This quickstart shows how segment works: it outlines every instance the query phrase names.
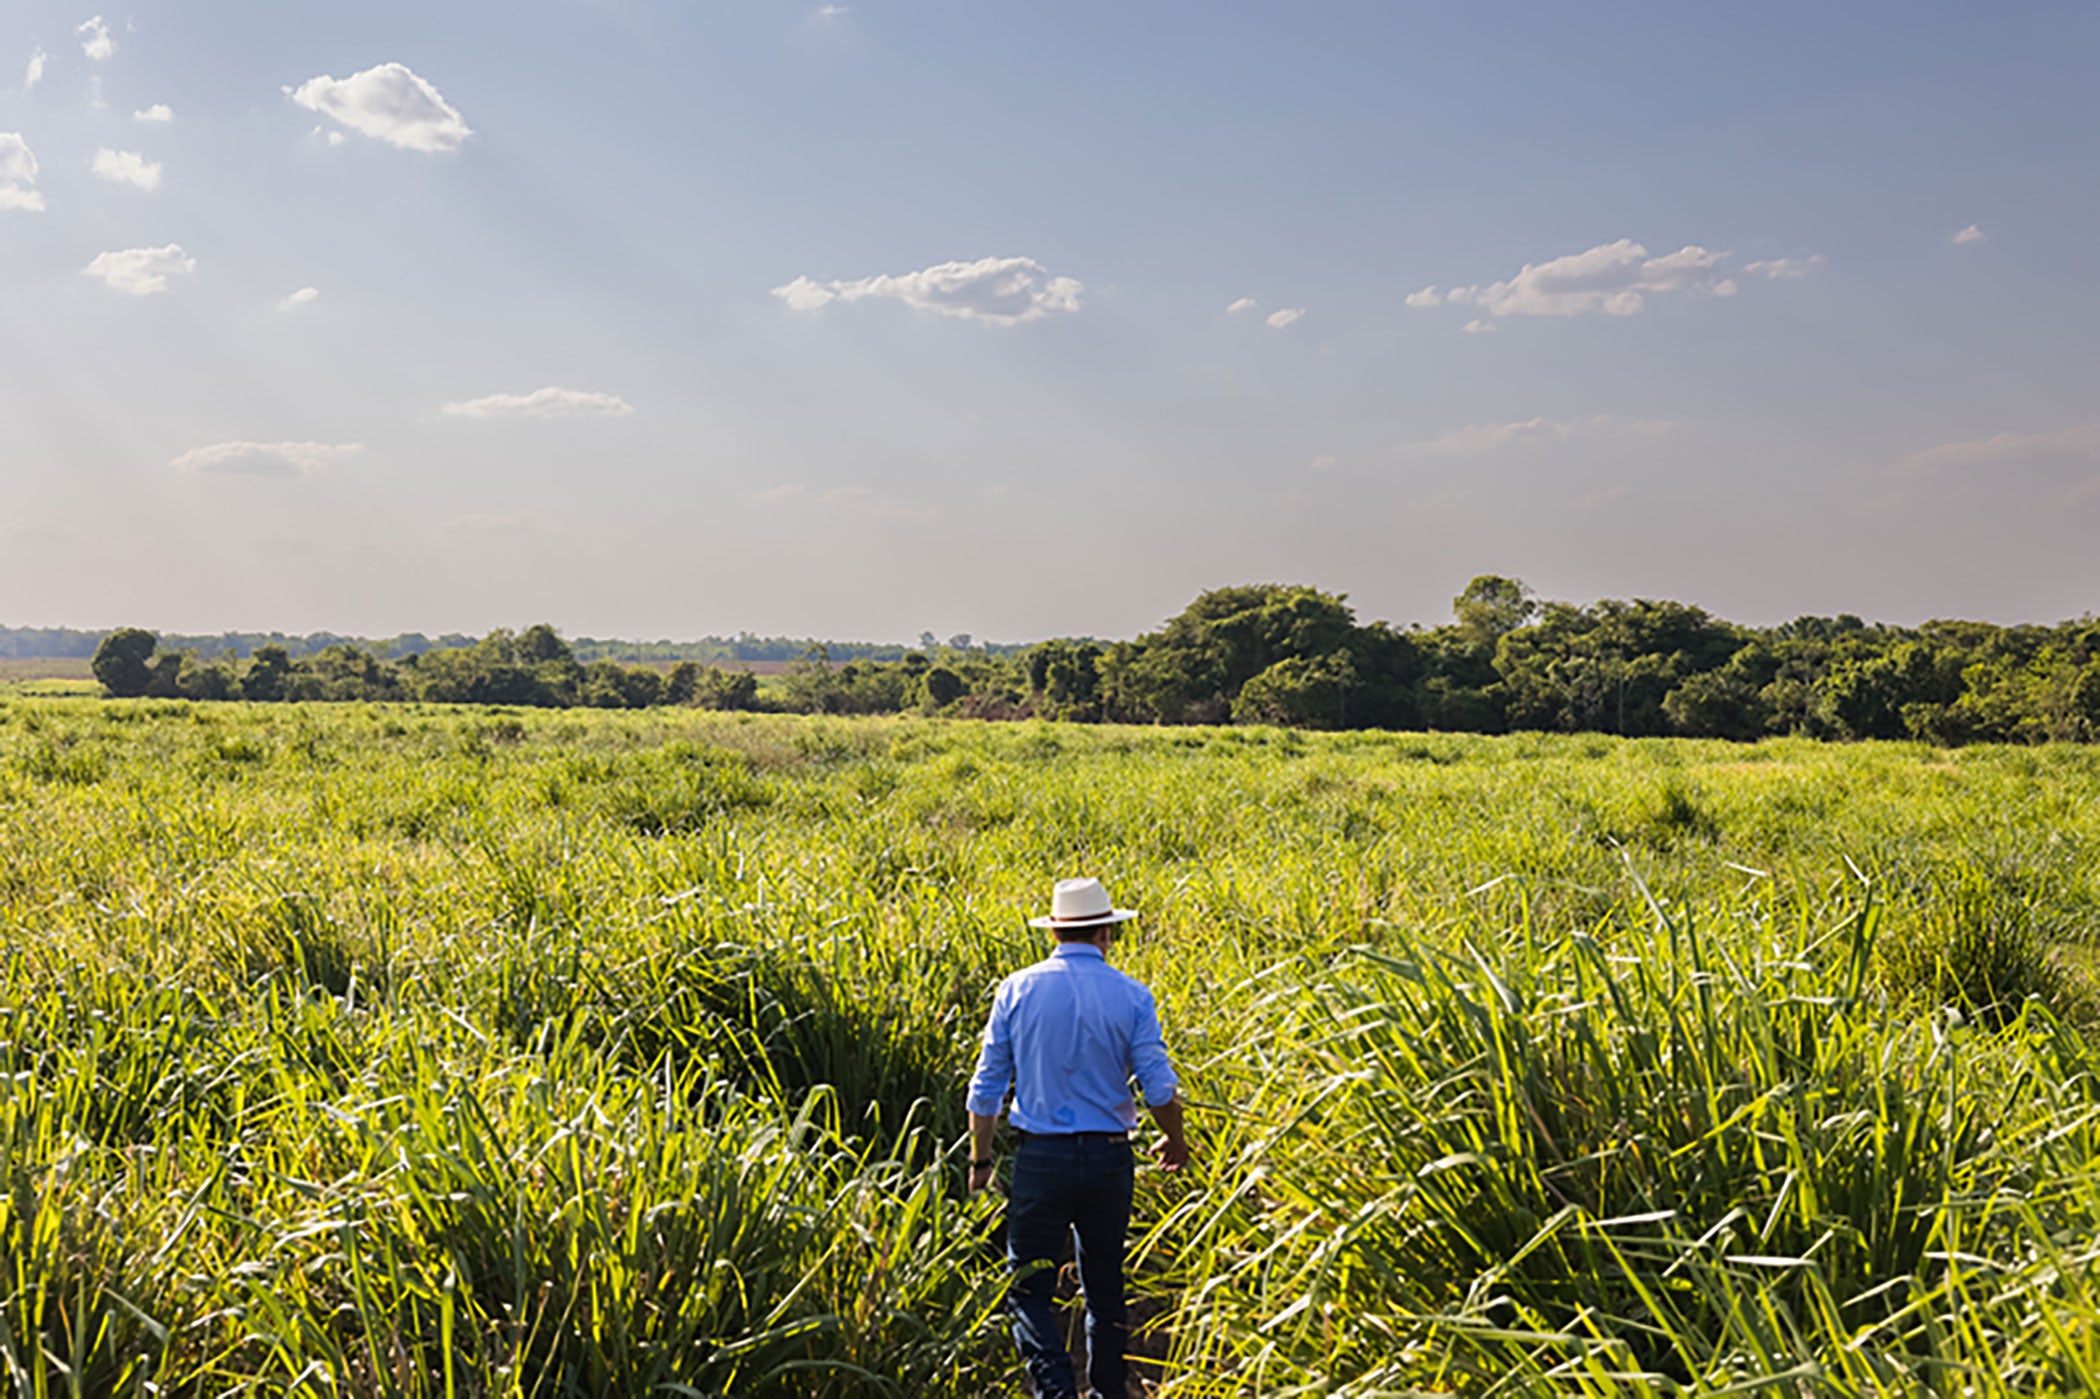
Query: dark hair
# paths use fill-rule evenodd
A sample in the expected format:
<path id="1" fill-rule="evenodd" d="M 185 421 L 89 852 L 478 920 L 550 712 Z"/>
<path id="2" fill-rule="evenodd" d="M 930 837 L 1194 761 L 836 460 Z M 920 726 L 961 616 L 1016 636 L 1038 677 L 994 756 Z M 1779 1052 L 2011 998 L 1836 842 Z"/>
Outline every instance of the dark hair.
<path id="1" fill-rule="evenodd" d="M 1105 920 L 1073 926 L 1053 926 L 1052 931 L 1058 942 L 1063 943 L 1089 942 L 1101 929 L 1114 926 L 1113 921 Z"/>

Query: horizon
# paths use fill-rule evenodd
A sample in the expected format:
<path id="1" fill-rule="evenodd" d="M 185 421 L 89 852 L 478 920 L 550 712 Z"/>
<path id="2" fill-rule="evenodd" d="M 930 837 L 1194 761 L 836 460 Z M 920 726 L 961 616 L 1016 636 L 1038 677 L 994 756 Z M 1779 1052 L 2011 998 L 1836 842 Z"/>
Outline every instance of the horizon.
<path id="1" fill-rule="evenodd" d="M 546 619 L 513 620 L 478 629 L 413 627 L 382 633 L 359 633 L 324 627 L 297 630 L 240 626 L 200 630 L 178 627 L 159 628 L 126 621 L 107 626 L 16 623 L 0 617 L 0 631 L 65 631 L 102 634 L 137 625 L 161 638 L 212 639 L 229 636 L 281 636 L 289 640 L 329 634 L 353 642 L 378 643 L 416 636 L 433 643 L 459 637 L 470 643 L 500 629 L 518 633 Z M 1676 603 L 1697 608 L 1721 623 L 1765 631 L 1797 620 L 1851 617 L 1867 626 L 1912 630 L 1936 624 L 1981 623 L 2005 628 L 2069 626 L 2100 619 L 2094 609 L 2064 617 L 2004 619 L 1945 615 L 1906 621 L 1851 612 L 1845 609 L 1799 613 L 1764 621 L 1729 616 L 1690 599 L 1661 597 L 1567 599 L 1536 592 L 1538 603 L 1563 603 L 1587 610 L 1608 602 Z M 678 634 L 631 634 L 576 632 L 548 622 L 565 641 L 577 644 L 692 645 L 748 639 L 760 642 L 791 642 L 872 648 L 927 649 L 920 639 L 803 631 L 760 632 L 747 628 Z M 1009 649 L 1055 640 L 1112 643 L 1159 631 L 1180 609 L 1126 636 L 1079 633 L 1054 633 L 1021 637 L 992 637 L 960 632 L 936 638 L 932 649 Z M 1432 629 L 1454 621 L 1449 609 L 1443 619 L 1396 619 L 1369 615 L 1345 594 L 1339 594 L 1361 625 L 1384 623 L 1402 631 Z M 1270 581 L 1221 585 L 1217 587 L 1319 586 Z M 967 648 L 954 644 L 961 636 L 970 638 Z"/>
<path id="2" fill-rule="evenodd" d="M 212 0 L 146 0 L 124 11 L 23 0 L 0 33 L 0 608 L 30 627 L 476 635 L 532 617 L 588 637 L 1137 636 L 1224 580 L 1298 581 L 1347 596 L 1361 619 L 1436 626 L 1468 577 L 1501 571 L 1553 599 L 1670 598 L 1753 627 L 1807 615 L 2049 624 L 2100 608 L 2099 284 L 2081 274 L 2100 215 L 2100 10 L 1781 3 L 1747 26 L 1723 11 L 1591 15 L 1547 4 L 1407 10 L 1355 0 L 1310 14 L 1251 4 L 757 4 L 714 13 L 648 0 L 544 0 L 431 9 L 398 0 L 299 13 Z"/>

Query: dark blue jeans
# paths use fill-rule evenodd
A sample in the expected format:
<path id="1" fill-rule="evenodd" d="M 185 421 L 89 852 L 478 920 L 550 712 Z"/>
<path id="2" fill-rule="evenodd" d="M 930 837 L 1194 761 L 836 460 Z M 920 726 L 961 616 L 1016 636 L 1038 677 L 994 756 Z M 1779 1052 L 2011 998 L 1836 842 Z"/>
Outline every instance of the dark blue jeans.
<path id="1" fill-rule="evenodd" d="M 1131 1143 L 1099 1135 L 1047 1136 L 1030 1134 L 1016 1148 L 1007 1214 L 1009 1264 L 1017 1276 L 1008 1297 L 1016 1341 L 1041 1399 L 1073 1399 L 1077 1392 L 1073 1366 L 1056 1322 L 1053 1305 L 1057 1269 L 1068 1237 L 1073 1238 L 1085 1304 L 1090 1386 L 1107 1399 L 1122 1399 L 1126 1391 L 1126 1313 L 1123 1274 L 1124 1250 L 1133 1192 L 1134 1165 Z"/>

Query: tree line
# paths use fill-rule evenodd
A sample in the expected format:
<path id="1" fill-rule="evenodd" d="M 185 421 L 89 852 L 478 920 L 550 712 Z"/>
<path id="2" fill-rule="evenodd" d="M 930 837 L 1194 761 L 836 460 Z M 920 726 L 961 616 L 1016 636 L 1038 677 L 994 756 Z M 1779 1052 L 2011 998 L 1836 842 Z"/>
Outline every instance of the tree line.
<path id="1" fill-rule="evenodd" d="M 912 647 L 895 643 L 821 641 L 743 632 L 731 637 L 709 636 L 693 641 L 574 638 L 567 641 L 573 658 L 583 663 L 604 659 L 635 663 L 694 661 L 703 663 L 790 662 L 805 657 L 813 647 L 821 647 L 834 659 L 902 660 Z M 433 637 L 415 631 L 375 640 L 323 631 L 304 634 L 229 631 L 215 634 L 160 634 L 156 642 L 165 651 L 189 651 L 201 657 L 245 661 L 266 647 L 282 649 L 290 659 L 306 659 L 345 645 L 392 662 L 433 650 L 453 650 L 475 646 L 477 637 L 452 632 Z M 97 630 L 0 626 L 0 658 L 85 659 L 93 656 L 108 633 Z M 920 637 L 920 649 L 986 650 L 1007 655 L 1024 648 L 1010 643 L 977 643 L 967 633 L 939 642 L 930 631 Z"/>
<path id="2" fill-rule="evenodd" d="M 110 694 L 267 701 L 410 700 L 532 706 L 642 707 L 672 705 L 843 714 L 916 712 L 991 719 L 1038 717 L 1075 722 L 1270 724 L 1319 729 L 1366 728 L 1496 732 L 1527 730 L 1751 739 L 1786 734 L 1835 739 L 1914 738 L 1938 744 L 2100 740 L 2100 622 L 2090 618 L 2049 626 L 1935 620 L 1914 628 L 1867 623 L 1855 616 L 1805 616 L 1775 627 L 1743 627 L 1677 601 L 1605 600 L 1586 606 L 1540 599 L 1518 579 L 1479 576 L 1454 599 L 1452 621 L 1432 628 L 1358 622 L 1345 597 L 1302 585 L 1247 585 L 1209 590 L 1158 629 L 1127 641 L 1057 639 L 1019 648 L 982 649 L 932 640 L 888 658 L 837 659 L 816 644 L 771 687 L 745 672 L 684 659 L 667 670 L 586 657 L 546 624 L 391 659 L 343 642 L 303 657 L 266 644 L 245 660 L 159 649 L 154 634 L 133 628 L 108 634 L 95 652 L 94 672 Z"/>

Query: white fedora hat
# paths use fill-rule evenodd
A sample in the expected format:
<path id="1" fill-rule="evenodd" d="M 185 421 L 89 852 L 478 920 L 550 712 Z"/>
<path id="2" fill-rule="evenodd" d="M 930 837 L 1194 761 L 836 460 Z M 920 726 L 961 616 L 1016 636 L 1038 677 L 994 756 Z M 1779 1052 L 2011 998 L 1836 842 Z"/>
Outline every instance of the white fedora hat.
<path id="1" fill-rule="evenodd" d="M 1029 920 L 1031 927 L 1062 929 L 1109 925 L 1138 917 L 1137 910 L 1114 908 L 1107 892 L 1096 878 L 1059 879 L 1054 886 L 1050 915 Z"/>

